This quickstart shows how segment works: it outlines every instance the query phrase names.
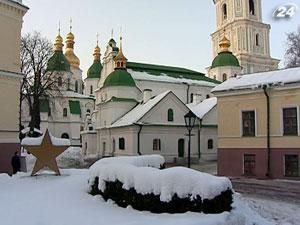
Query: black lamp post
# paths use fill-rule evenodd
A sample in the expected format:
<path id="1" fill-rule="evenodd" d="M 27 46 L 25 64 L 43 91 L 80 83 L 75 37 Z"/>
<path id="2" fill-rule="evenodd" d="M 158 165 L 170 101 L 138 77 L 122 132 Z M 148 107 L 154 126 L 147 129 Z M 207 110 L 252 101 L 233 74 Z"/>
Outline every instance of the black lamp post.
<path id="1" fill-rule="evenodd" d="M 197 116 L 191 111 L 189 111 L 184 117 L 186 127 L 188 131 L 188 135 L 189 139 L 188 144 L 188 168 L 190 168 L 190 159 L 191 143 L 191 132 L 194 126 Z"/>

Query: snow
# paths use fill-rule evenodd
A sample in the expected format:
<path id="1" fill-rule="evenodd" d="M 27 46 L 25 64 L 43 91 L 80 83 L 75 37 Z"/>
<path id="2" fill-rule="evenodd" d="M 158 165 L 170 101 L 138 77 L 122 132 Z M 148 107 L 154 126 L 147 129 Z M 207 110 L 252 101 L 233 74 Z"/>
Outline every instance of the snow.
<path id="1" fill-rule="evenodd" d="M 217 105 L 217 99 L 216 97 L 212 97 L 212 98 L 205 99 L 205 100 L 198 104 L 194 104 L 194 103 L 187 104 L 188 108 L 200 119 L 204 119 L 202 118 L 213 108 Z"/>
<path id="2" fill-rule="evenodd" d="M 253 89 L 260 88 L 264 85 L 273 86 L 281 86 L 286 84 L 295 83 L 299 83 L 300 81 L 300 67 L 296 67 L 298 68 L 293 68 L 259 73 L 243 75 L 231 78 L 219 85 L 212 89 L 212 92 L 216 92 L 233 90 L 248 89 Z"/>
<path id="3" fill-rule="evenodd" d="M 138 105 L 126 114 L 121 118 L 114 123 L 111 127 L 117 127 L 128 126 L 138 122 L 144 115 L 148 112 L 165 97 L 170 93 L 171 93 L 171 91 L 167 91 L 160 94 L 149 100 L 145 103 L 142 103 Z"/>
<path id="4" fill-rule="evenodd" d="M 218 177 L 205 173 L 183 167 L 176 167 L 160 170 L 159 167 L 164 161 L 162 156 L 138 156 L 133 159 L 120 157 L 116 160 L 113 158 L 99 160 L 97 163 L 90 168 L 90 177 L 89 181 L 90 185 L 93 185 L 95 177 L 99 177 L 99 184 L 98 188 L 103 192 L 105 189 L 106 181 L 111 181 L 113 182 L 117 180 L 123 183 L 123 188 L 127 190 L 134 188 L 139 194 L 151 194 L 160 195 L 160 201 L 169 202 L 175 193 L 181 198 L 187 198 L 190 194 L 193 199 L 199 196 L 203 199 L 212 199 L 223 192 L 229 189 L 232 189 L 231 181 L 225 177 Z M 155 165 L 155 167 L 145 167 L 151 165 Z"/>
<path id="5" fill-rule="evenodd" d="M 299 224 L 299 206 L 281 202 L 275 202 L 267 200 L 246 198 L 236 193 L 233 206 L 238 207 L 229 212 L 225 212 L 221 214 L 213 214 L 193 213 L 189 212 L 181 214 L 154 214 L 144 211 L 136 211 L 130 207 L 124 208 L 119 207 L 111 201 L 105 202 L 100 196 L 92 196 L 87 193 L 86 182 L 89 171 L 76 169 L 61 169 L 62 176 L 54 176 L 43 173 L 42 175 L 31 177 L 29 173 L 19 173 L 11 178 L 5 174 L 0 174 L 0 212 L 1 224 L 6 225 L 14 225 L 18 224 L 27 225 L 105 225 L 110 224 L 121 225 L 154 225 L 158 224 L 171 225 L 199 225 L 199 224 L 212 225 L 281 225 L 279 224 L 294 225 Z"/>
<path id="6" fill-rule="evenodd" d="M 152 75 L 146 72 L 141 72 L 130 69 L 128 69 L 128 71 L 135 80 L 157 81 L 159 82 L 178 83 L 180 84 L 185 83 L 192 85 L 199 85 L 204 86 L 215 87 L 217 84 L 210 82 L 201 80 L 197 80 L 182 78 L 176 78 L 168 76 L 167 74 L 161 73 L 161 75 Z"/>
<path id="7" fill-rule="evenodd" d="M 42 136 L 34 138 L 32 137 L 27 137 L 22 140 L 21 145 L 24 146 L 34 146 L 41 145 L 42 141 L 46 133 Z M 70 140 L 68 139 L 59 138 L 55 137 L 49 132 L 49 134 L 51 141 L 54 146 L 70 146 Z"/>
<path id="8" fill-rule="evenodd" d="M 27 127 L 22 130 L 21 131 L 22 134 L 26 134 L 30 131 L 30 127 Z M 43 132 L 36 128 L 34 128 L 34 131 L 38 133 L 43 134 Z"/>

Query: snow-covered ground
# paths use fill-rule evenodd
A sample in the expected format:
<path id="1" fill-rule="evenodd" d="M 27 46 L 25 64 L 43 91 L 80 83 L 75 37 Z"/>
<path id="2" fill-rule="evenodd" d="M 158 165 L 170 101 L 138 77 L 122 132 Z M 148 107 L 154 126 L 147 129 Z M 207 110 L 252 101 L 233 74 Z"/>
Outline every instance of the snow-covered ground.
<path id="1" fill-rule="evenodd" d="M 208 215 L 196 213 L 173 214 L 154 214 L 147 212 L 141 212 L 128 208 L 121 208 L 111 202 L 105 202 L 98 196 L 94 197 L 87 193 L 87 186 L 88 170 L 72 169 L 61 170 L 62 176 L 56 176 L 50 175 L 45 171 L 40 176 L 31 177 L 29 173 L 19 173 L 11 178 L 5 174 L 0 174 L 0 225 L 13 225 L 17 224 L 28 225 L 102 225 L 112 224 L 116 225 L 120 224 L 125 225 L 154 225 L 158 224 L 171 225 L 197 225 L 201 224 L 210 225 L 221 225 L 226 224 L 235 225 L 244 224 L 248 225 L 289 224 L 300 224 L 300 218 L 297 214 L 300 210 L 299 206 L 286 203 L 269 201 L 260 199 L 245 198 L 238 194 L 235 195 L 234 210 L 230 213 L 226 212 L 218 215 Z"/>

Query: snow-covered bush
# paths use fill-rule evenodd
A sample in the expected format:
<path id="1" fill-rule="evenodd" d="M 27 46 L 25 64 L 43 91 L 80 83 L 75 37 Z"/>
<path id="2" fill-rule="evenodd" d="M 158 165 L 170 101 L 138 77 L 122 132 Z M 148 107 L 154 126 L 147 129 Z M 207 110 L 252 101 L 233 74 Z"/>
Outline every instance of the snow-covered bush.
<path id="1" fill-rule="evenodd" d="M 90 168 L 89 189 L 90 194 L 95 195 L 101 194 L 105 200 L 110 199 L 114 200 L 119 206 L 126 207 L 129 205 L 138 210 L 147 210 L 156 213 L 161 213 L 165 212 L 172 213 L 180 213 L 189 211 L 209 213 L 218 213 L 231 210 L 232 196 L 232 186 L 230 180 L 224 177 L 219 177 L 182 167 L 176 167 L 160 170 L 160 165 L 164 164 L 164 159 L 160 156 L 140 156 L 136 157 L 127 157 L 109 158 L 100 160 Z"/>

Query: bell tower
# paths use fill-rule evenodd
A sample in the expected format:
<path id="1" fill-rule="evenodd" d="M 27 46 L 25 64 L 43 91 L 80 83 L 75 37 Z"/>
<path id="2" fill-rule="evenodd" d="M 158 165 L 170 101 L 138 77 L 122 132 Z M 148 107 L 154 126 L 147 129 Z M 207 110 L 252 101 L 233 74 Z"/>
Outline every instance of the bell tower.
<path id="1" fill-rule="evenodd" d="M 251 73 L 278 69 L 279 60 L 273 59 L 270 55 L 270 37 L 269 37 L 271 26 L 262 22 L 262 7 L 261 0 L 213 0 L 216 8 L 216 13 L 217 31 L 211 34 L 213 45 L 213 57 L 216 57 L 220 51 L 219 47 L 219 43 L 225 35 L 231 42 L 230 51 L 236 56 L 239 61 L 244 73 Z"/>

